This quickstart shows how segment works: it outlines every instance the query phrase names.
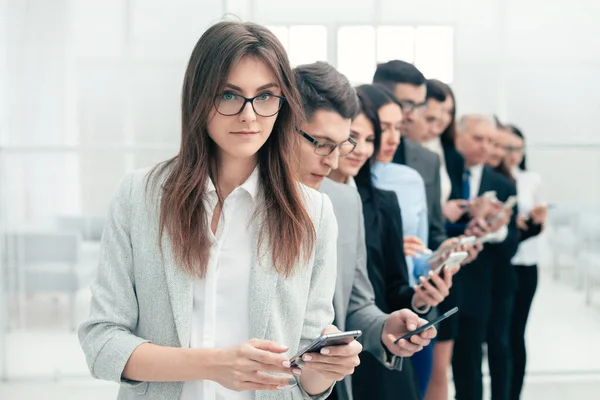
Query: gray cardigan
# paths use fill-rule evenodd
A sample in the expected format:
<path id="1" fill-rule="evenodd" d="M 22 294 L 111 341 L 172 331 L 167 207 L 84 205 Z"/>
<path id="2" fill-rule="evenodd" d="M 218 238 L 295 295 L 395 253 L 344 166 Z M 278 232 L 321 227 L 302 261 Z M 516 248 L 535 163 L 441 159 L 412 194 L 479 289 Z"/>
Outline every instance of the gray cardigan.
<path id="1" fill-rule="evenodd" d="M 162 346 L 189 347 L 193 296 L 193 280 L 175 263 L 172 248 L 166 232 L 162 239 L 163 251 L 162 256 L 158 244 L 158 225 L 161 185 L 156 185 L 157 189 L 145 191 L 149 169 L 133 171 L 125 178 L 110 205 L 102 240 L 100 259 L 97 276 L 92 286 L 92 298 L 90 316 L 79 328 L 79 338 L 92 375 L 97 378 L 117 382 L 122 386 L 117 399 L 178 399 L 183 386 L 183 382 L 134 382 L 121 379 L 122 372 L 132 352 L 142 343 L 149 342 Z M 296 274 L 286 279 L 276 273 L 272 265 L 270 252 L 256 252 L 251 274 L 248 307 L 251 335 L 256 338 L 275 341 L 289 347 L 289 356 L 319 336 L 323 328 L 332 322 L 334 313 L 332 303 L 336 280 L 336 252 L 337 224 L 329 197 L 301 185 L 305 206 L 314 223 L 316 234 L 316 243 L 308 264 L 299 265 Z M 294 387 L 275 392 L 260 391 L 254 392 L 254 398 L 259 400 L 282 399 L 325 399 L 330 391 L 318 396 L 308 396 L 299 383 Z"/>

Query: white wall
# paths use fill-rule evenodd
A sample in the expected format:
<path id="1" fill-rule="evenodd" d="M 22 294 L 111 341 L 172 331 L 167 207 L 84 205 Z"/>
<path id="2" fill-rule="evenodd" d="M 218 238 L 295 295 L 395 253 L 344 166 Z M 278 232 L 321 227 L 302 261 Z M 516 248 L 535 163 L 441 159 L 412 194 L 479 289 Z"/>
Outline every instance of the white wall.
<path id="1" fill-rule="evenodd" d="M 458 97 L 458 111 L 494 113 L 522 128 L 528 140 L 530 164 L 544 174 L 549 200 L 559 202 L 600 202 L 600 136 L 596 132 L 600 85 L 600 24 L 600 7 L 592 0 L 438 0 L 418 1 L 396 0 L 336 1 L 254 0 L 256 21 L 266 24 L 295 24 L 308 21 L 328 25 L 330 36 L 335 35 L 337 26 L 347 24 L 447 24 L 455 27 L 455 76 L 453 86 Z M 335 51 L 331 52 L 330 60 L 335 62 Z"/>
<path id="2" fill-rule="evenodd" d="M 328 60 L 336 62 L 335 35 L 340 24 L 375 24 L 450 25 L 454 27 L 454 82 L 459 112 L 490 112 L 519 125 L 528 137 L 531 165 L 544 173 L 552 201 L 600 201 L 600 184 L 588 184 L 600 174 L 600 147 L 589 149 L 590 144 L 600 145 L 594 122 L 600 80 L 595 76 L 600 63 L 599 26 L 600 10 L 592 1 L 542 0 L 328 0 L 174 0 L 127 1 L 123 0 L 3 0 L 9 17 L 8 76 L 4 81 L 8 113 L 10 119 L 0 139 L 11 145 L 48 145 L 109 146 L 109 151 L 74 154 L 15 155 L 11 164 L 11 192 L 16 194 L 11 216 L 45 217 L 54 212 L 57 204 L 61 212 L 103 213 L 116 182 L 126 169 L 152 164 L 173 154 L 179 143 L 179 90 L 190 50 L 205 28 L 227 13 L 268 25 L 303 24 L 324 24 L 328 30 Z M 163 147 L 139 152 L 110 150 L 110 146 L 156 146 Z M 572 144 L 583 147 L 549 147 Z M 25 182 L 40 182 L 25 188 Z M 558 156 L 565 162 L 554 162 Z"/>

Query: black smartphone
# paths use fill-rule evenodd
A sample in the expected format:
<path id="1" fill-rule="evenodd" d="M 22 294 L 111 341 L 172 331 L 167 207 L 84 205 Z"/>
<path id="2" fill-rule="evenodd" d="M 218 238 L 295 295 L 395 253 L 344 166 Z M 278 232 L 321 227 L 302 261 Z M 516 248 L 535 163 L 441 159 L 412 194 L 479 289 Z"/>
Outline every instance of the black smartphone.
<path id="1" fill-rule="evenodd" d="M 362 331 L 357 330 L 355 331 L 351 331 L 329 334 L 325 334 L 316 339 L 310 344 L 298 352 L 295 356 L 290 359 L 291 365 L 293 367 L 297 366 L 297 362 L 304 354 L 309 353 L 319 352 L 323 347 L 341 345 L 345 345 L 350 343 L 358 338 L 362 335 Z"/>
<path id="2" fill-rule="evenodd" d="M 393 343 L 396 344 L 402 339 L 408 340 L 414 335 L 420 334 L 422 332 L 428 329 L 434 325 L 446 319 L 454 314 L 460 310 L 456 307 L 439 316 L 434 320 L 399 338 Z"/>

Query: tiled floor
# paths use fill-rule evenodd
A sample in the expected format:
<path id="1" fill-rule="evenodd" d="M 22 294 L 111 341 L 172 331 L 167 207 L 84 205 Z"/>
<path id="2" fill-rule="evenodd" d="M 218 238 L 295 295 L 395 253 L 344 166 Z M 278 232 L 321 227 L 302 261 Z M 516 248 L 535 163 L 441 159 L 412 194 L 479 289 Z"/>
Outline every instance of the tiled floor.
<path id="1" fill-rule="evenodd" d="M 553 400 L 575 398 L 600 399 L 600 348 L 597 344 L 600 334 L 600 293 L 595 306 L 585 307 L 583 296 L 570 285 L 553 281 L 548 273 L 542 273 L 539 290 L 534 302 L 528 336 L 529 355 L 528 376 L 523 400 Z M 116 397 L 116 385 L 91 380 L 75 334 L 64 329 L 46 330 L 36 328 L 31 330 L 10 332 L 7 338 L 7 351 L 10 383 L 0 384 L 0 400 L 52 399 L 110 399 Z M 50 319 L 64 319 L 61 304 L 40 302 L 36 308 L 43 315 L 33 315 L 31 320 Z M 80 311 L 83 318 L 89 296 L 84 292 L 80 297 Z"/>

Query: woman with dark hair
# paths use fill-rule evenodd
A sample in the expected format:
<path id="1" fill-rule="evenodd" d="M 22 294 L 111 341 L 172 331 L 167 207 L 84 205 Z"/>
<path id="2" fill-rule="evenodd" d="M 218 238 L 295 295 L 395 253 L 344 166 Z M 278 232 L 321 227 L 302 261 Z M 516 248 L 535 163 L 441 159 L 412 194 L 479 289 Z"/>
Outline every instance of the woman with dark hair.
<path id="1" fill-rule="evenodd" d="M 439 134 L 443 147 L 455 148 L 456 129 L 456 102 L 454 93 L 449 85 L 436 79 L 433 79 L 429 81 L 440 87 L 446 95 L 446 99 L 442 105 L 442 116 L 439 122 Z"/>
<path id="2" fill-rule="evenodd" d="M 289 356 L 318 337 L 333 319 L 332 301 L 336 277 L 336 249 L 337 225 L 329 198 L 300 184 L 296 179 L 294 158 L 298 127 L 303 113 L 289 61 L 281 44 L 269 30 L 253 23 L 220 22 L 205 31 L 192 52 L 183 82 L 181 144 L 178 155 L 150 170 L 133 171 L 124 179 L 111 204 L 104 233 L 97 279 L 92 286 L 91 316 L 80 327 L 79 338 L 93 376 L 121 384 L 119 399 L 287 399 L 326 398 L 337 376 L 290 367 Z"/>
<path id="3" fill-rule="evenodd" d="M 518 128 L 508 124 L 507 128 L 510 132 L 506 145 L 506 155 L 503 161 L 511 171 L 516 180 L 517 185 L 518 203 L 519 214 L 517 219 L 521 233 L 521 241 L 517 253 L 511 260 L 517 275 L 517 287 L 515 295 L 510 332 L 510 347 L 512 351 L 512 378 L 510 384 L 510 400 L 519 400 L 525 375 L 526 359 L 525 332 L 532 301 L 536 291 L 538 280 L 538 269 L 537 265 L 539 260 L 538 239 L 534 237 L 541 231 L 546 220 L 547 208 L 542 192 L 542 180 L 540 175 L 526 169 L 524 146 L 524 136 Z"/>
<path id="4" fill-rule="evenodd" d="M 397 245 L 402 242 L 402 234 L 415 235 L 426 243 L 427 237 L 427 215 L 424 183 L 418 172 L 408 167 L 391 162 L 399 142 L 399 130 L 403 115 L 400 107 L 387 89 L 376 85 L 364 85 L 357 88 L 357 93 L 361 102 L 361 114 L 352 121 L 351 135 L 358 144 L 354 152 L 339 161 L 338 169 L 329 176 L 336 180 L 356 185 L 362 197 L 369 254 L 369 271 L 376 293 L 376 302 L 383 310 L 388 312 L 404 307 L 411 307 L 414 311 L 424 314 L 446 297 L 452 284 L 452 273 L 447 273 L 444 281 L 438 276 L 433 277 L 437 289 L 422 277 L 430 271 L 427 263 L 419 259 L 411 242 L 404 239 L 404 253 L 406 260 L 401 266 L 397 260 L 403 249 Z M 401 378 L 398 374 L 379 367 L 376 360 L 364 353 L 361 357 L 361 365 L 353 376 L 356 398 L 395 398 L 402 389 L 411 386 L 403 383 L 400 387 Z M 424 393 L 428 383 L 431 369 L 431 347 L 427 347 L 411 358 L 415 363 L 415 374 L 420 392 Z M 401 227 L 395 228 L 400 234 L 392 234 L 390 229 L 399 223 Z M 389 200 L 389 192 L 378 189 L 392 190 L 395 200 Z M 377 388 L 380 397 L 373 395 L 373 387 Z M 455 243 L 451 239 L 441 246 L 447 246 Z M 398 202 L 400 206 L 400 215 L 398 215 Z M 412 373 L 412 368 L 406 372 Z"/>
<path id="5" fill-rule="evenodd" d="M 390 313 L 398 309 L 411 307 L 414 295 L 414 291 L 409 284 L 408 273 L 404 251 L 398 244 L 403 242 L 403 226 L 399 203 L 395 193 L 375 188 L 372 182 L 371 169 L 381 145 L 381 124 L 375 110 L 369 106 L 369 100 L 364 94 L 362 86 L 356 89 L 360 105 L 360 113 L 351 121 L 351 136 L 357 144 L 353 152 L 347 156 L 339 159 L 338 168 L 330 173 L 329 177 L 338 182 L 356 186 L 362 201 L 367 253 L 367 266 L 369 277 L 374 289 L 376 305 L 384 312 Z M 414 372 L 410 362 L 404 361 L 402 372 L 385 369 L 378 360 L 367 352 L 360 354 L 361 364 L 352 376 L 354 397 L 358 399 L 369 398 L 393 399 L 401 392 L 403 397 L 416 400 L 420 398 L 415 380 Z"/>

